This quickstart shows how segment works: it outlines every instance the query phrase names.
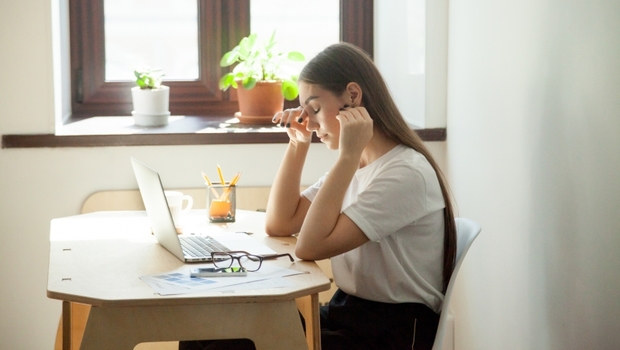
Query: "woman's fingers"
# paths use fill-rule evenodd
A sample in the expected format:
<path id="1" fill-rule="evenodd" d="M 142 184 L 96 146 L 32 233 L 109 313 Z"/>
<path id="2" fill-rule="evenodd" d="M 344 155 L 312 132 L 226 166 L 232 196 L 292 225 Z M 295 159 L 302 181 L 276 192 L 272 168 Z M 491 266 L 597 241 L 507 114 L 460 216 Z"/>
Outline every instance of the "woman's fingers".
<path id="1" fill-rule="evenodd" d="M 372 119 L 369 115 L 367 111 L 364 107 L 355 107 L 341 110 L 337 117 L 343 127 L 342 123 L 355 123 L 364 125 L 368 128 L 368 125 L 372 126 Z"/>
<path id="2" fill-rule="evenodd" d="M 297 123 L 302 124 L 307 118 L 307 114 L 306 110 L 301 107 L 298 108 L 301 108 L 301 112 L 299 116 L 297 118 Z"/>
<path id="3" fill-rule="evenodd" d="M 296 107 L 298 108 L 287 109 L 281 112 L 275 114 L 272 120 L 273 123 L 276 123 L 283 127 L 290 127 L 295 123 L 299 123 L 303 122 L 303 119 L 305 114 L 305 110 L 301 107 Z"/>
<path id="4" fill-rule="evenodd" d="M 373 131 L 373 121 L 364 107 L 354 107 L 341 111 L 337 117 L 340 123 L 340 148 L 342 152 L 361 152 L 365 147 L 372 137 Z"/>
<path id="5" fill-rule="evenodd" d="M 286 127 L 290 139 L 303 142 L 311 142 L 312 133 L 306 129 L 307 119 L 307 112 L 301 107 L 296 107 L 298 108 L 287 109 L 274 115 L 272 122 L 277 124 L 282 127 Z"/>

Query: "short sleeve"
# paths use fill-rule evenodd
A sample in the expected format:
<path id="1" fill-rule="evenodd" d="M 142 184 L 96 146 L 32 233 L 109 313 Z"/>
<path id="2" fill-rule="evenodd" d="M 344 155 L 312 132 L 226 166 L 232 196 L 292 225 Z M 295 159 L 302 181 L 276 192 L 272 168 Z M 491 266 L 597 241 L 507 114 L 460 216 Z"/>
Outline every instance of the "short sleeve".
<path id="1" fill-rule="evenodd" d="M 367 235 L 371 241 L 378 241 L 423 217 L 445 207 L 436 173 L 424 158 L 424 163 L 429 166 L 417 167 L 405 162 L 389 166 L 381 169 L 358 195 L 356 201 L 342 211 Z"/>

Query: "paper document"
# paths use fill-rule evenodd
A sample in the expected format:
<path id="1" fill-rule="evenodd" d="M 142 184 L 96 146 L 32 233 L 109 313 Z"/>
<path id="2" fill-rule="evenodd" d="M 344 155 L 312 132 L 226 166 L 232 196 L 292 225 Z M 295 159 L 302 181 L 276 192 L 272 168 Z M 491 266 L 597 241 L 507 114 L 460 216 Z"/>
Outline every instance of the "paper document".
<path id="1" fill-rule="evenodd" d="M 291 282 L 283 277 L 302 274 L 303 272 L 287 268 L 274 264 L 263 264 L 259 271 L 253 272 L 248 272 L 247 276 L 241 277 L 220 277 L 212 278 L 190 277 L 189 271 L 190 267 L 186 265 L 179 269 L 165 274 L 141 276 L 140 279 L 161 295 L 186 294 L 199 292 L 209 290 L 226 291 L 260 289 L 283 287 L 289 287 L 295 285 Z"/>

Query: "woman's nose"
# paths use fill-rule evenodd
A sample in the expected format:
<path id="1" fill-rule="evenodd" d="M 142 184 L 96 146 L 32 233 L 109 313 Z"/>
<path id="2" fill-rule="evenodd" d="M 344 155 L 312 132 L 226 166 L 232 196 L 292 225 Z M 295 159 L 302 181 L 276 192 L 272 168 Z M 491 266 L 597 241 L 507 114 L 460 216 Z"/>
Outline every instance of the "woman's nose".
<path id="1" fill-rule="evenodd" d="M 318 129 L 319 125 L 318 123 L 311 118 L 309 117 L 307 122 L 306 129 L 309 131 L 314 131 Z"/>

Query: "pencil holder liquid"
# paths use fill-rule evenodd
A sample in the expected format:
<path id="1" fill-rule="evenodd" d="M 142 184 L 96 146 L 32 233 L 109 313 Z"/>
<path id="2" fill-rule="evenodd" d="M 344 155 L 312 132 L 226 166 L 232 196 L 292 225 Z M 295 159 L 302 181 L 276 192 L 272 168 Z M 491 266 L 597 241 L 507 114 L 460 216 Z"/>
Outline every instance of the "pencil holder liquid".
<path id="1" fill-rule="evenodd" d="M 223 184 L 219 183 L 211 183 L 213 184 L 207 187 L 207 201 L 206 205 L 209 219 L 211 223 L 222 223 L 235 222 L 236 212 L 236 186 L 232 186 L 228 183 Z"/>

